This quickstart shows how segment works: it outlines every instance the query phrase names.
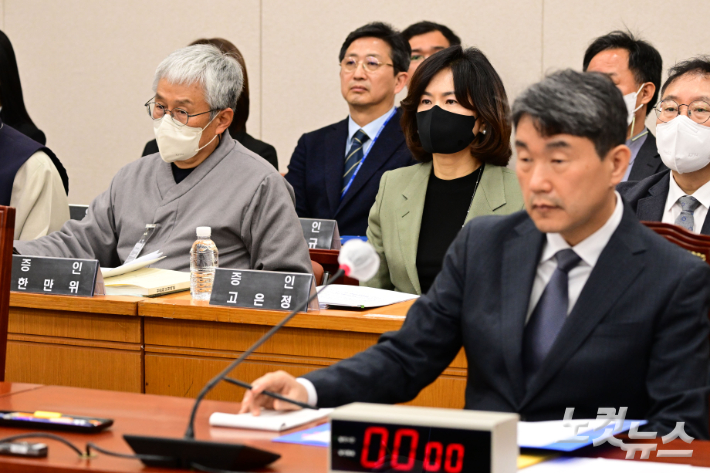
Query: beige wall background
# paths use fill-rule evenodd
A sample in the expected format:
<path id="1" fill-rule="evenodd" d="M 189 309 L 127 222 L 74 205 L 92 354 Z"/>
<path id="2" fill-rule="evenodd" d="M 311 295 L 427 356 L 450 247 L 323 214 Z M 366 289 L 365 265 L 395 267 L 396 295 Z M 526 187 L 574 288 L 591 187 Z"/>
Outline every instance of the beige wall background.
<path id="1" fill-rule="evenodd" d="M 449 25 L 462 39 L 465 45 L 478 47 L 485 52 L 502 77 L 511 101 L 525 88 L 548 72 L 568 66 L 580 70 L 583 52 L 592 39 L 614 29 L 627 28 L 656 45 L 663 57 L 665 70 L 679 60 L 710 51 L 710 0 L 494 0 L 389 0 L 212 0 L 205 2 L 181 0 L 0 0 L 0 28 L 9 36 L 15 48 L 27 107 L 35 123 L 47 134 L 49 147 L 61 158 L 70 175 L 70 202 L 87 203 L 107 188 L 117 169 L 140 157 L 144 144 L 153 137 L 152 125 L 142 105 L 151 97 L 152 76 L 159 62 L 171 52 L 200 37 L 222 36 L 237 44 L 246 59 L 251 91 L 251 112 L 247 127 L 250 134 L 276 146 L 283 172 L 300 135 L 345 118 L 348 112 L 339 90 L 337 53 L 348 32 L 372 20 L 386 21 L 401 29 L 423 18 Z"/>

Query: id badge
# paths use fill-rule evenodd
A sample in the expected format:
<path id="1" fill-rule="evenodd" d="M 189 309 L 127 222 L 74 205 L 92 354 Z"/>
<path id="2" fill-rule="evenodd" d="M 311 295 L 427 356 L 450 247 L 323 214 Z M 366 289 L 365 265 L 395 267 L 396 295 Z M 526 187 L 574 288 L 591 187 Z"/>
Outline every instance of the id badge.
<path id="1" fill-rule="evenodd" d="M 123 265 L 133 262 L 138 256 L 144 247 L 147 242 L 151 237 L 155 231 L 159 224 L 146 224 L 145 230 L 141 238 L 135 245 L 127 258 L 124 262 Z"/>

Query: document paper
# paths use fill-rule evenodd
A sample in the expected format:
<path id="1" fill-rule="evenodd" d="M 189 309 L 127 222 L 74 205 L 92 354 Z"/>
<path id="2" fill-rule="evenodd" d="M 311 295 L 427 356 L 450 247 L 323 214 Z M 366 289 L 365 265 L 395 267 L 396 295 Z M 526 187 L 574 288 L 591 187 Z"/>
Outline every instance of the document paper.
<path id="1" fill-rule="evenodd" d="M 361 286 L 341 285 L 330 285 L 321 292 L 318 297 L 320 304 L 325 304 L 329 306 L 337 306 L 359 308 L 373 308 L 385 306 L 418 298 L 419 296 L 412 294 Z"/>
<path id="2" fill-rule="evenodd" d="M 522 422 L 518 422 L 518 446 L 523 447 L 562 451 L 572 451 L 593 444 L 594 439 L 609 436 L 605 430 L 615 428 L 614 435 L 630 430 L 632 422 L 638 422 L 640 426 L 648 422 L 641 420 L 625 420 L 621 427 L 617 429 L 614 420 L 604 428 L 600 428 L 606 420 L 594 419 L 576 419 L 567 421 Z M 586 423 L 587 427 L 580 427 L 577 434 L 578 437 L 589 437 L 584 441 L 570 441 L 575 435 L 575 428 Z M 569 423 L 570 427 L 565 427 L 564 423 Z"/>
<path id="3" fill-rule="evenodd" d="M 333 409 L 305 409 L 301 410 L 284 412 L 269 410 L 263 410 L 259 416 L 255 416 L 250 413 L 240 414 L 213 413 L 209 419 L 209 424 L 213 426 L 272 431 L 281 431 L 290 429 L 326 417 L 331 413 Z"/>
<path id="4" fill-rule="evenodd" d="M 165 258 L 160 251 L 156 251 L 140 257 L 130 263 L 119 266 L 115 268 L 100 268 L 103 276 L 105 278 L 113 277 L 128 273 L 142 268 L 159 261 Z"/>

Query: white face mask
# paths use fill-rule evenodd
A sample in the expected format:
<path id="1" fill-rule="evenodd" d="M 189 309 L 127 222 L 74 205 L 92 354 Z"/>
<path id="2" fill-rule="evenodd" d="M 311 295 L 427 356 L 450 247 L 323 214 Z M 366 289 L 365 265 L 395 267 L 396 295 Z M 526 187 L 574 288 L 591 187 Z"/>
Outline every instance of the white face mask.
<path id="1" fill-rule="evenodd" d="M 187 126 L 181 126 L 173 120 L 170 114 L 166 113 L 162 119 L 158 120 L 154 120 L 154 130 L 161 158 L 168 163 L 187 160 L 193 157 L 217 138 L 217 135 L 204 146 L 199 147 L 199 143 L 202 135 L 202 131 L 214 120 L 214 118 L 203 128 L 198 128 Z"/>
<path id="2" fill-rule="evenodd" d="M 657 143 L 658 151 L 664 164 L 669 168 L 681 174 L 697 171 L 710 164 L 710 127 L 696 123 L 684 115 L 680 115 L 669 122 L 658 124 L 656 129 L 657 133 Z"/>
<path id="3" fill-rule="evenodd" d="M 631 125 L 634 120 L 635 116 L 635 112 L 639 110 L 643 105 L 643 103 L 637 107 L 636 105 L 638 94 L 643 88 L 644 84 L 642 84 L 638 91 L 633 93 L 627 94 L 623 96 L 627 109 L 628 113 L 627 120 L 627 125 Z"/>

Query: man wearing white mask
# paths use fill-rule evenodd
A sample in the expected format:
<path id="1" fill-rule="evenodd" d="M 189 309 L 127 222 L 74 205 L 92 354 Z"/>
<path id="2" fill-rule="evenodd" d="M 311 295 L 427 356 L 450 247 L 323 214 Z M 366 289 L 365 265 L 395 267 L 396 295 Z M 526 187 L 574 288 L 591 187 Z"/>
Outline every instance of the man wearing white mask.
<path id="1" fill-rule="evenodd" d="M 646 41 L 637 38 L 629 32 L 615 31 L 594 40 L 584 53 L 583 70 L 605 73 L 609 76 L 624 96 L 628 112 L 628 125 L 626 145 L 630 148 L 632 154 L 627 171 L 622 181 L 637 181 L 667 169 L 663 164 L 656 147 L 656 140 L 645 125 L 646 118 L 657 101 L 662 75 L 662 59 L 660 53 Z"/>
<path id="2" fill-rule="evenodd" d="M 656 108 L 658 149 L 663 162 L 670 170 L 647 178 L 637 183 L 620 183 L 617 189 L 636 212 L 640 220 L 664 222 L 681 226 L 692 232 L 710 235 L 710 219 L 706 219 L 710 202 L 710 56 L 703 56 L 679 63 L 669 71 L 669 76 L 662 88 L 662 99 Z"/>
<path id="3" fill-rule="evenodd" d="M 303 272 L 312 272 L 308 249 L 296 214 L 293 189 L 270 164 L 231 138 L 228 131 L 243 82 L 242 71 L 237 61 L 210 45 L 195 45 L 175 51 L 158 66 L 153 83 L 154 96 L 146 105 L 156 136 L 159 152 L 135 161 L 122 168 L 113 179 L 109 188 L 93 201 L 85 218 L 81 221 L 71 220 L 58 231 L 30 242 L 14 242 L 15 249 L 19 254 L 98 259 L 102 267 L 122 265 L 139 243 L 148 223 L 157 225 L 142 248 L 142 254 L 161 249 L 167 257 L 153 266 L 176 270 L 189 270 L 189 253 L 197 226 L 210 226 L 222 267 Z"/>

